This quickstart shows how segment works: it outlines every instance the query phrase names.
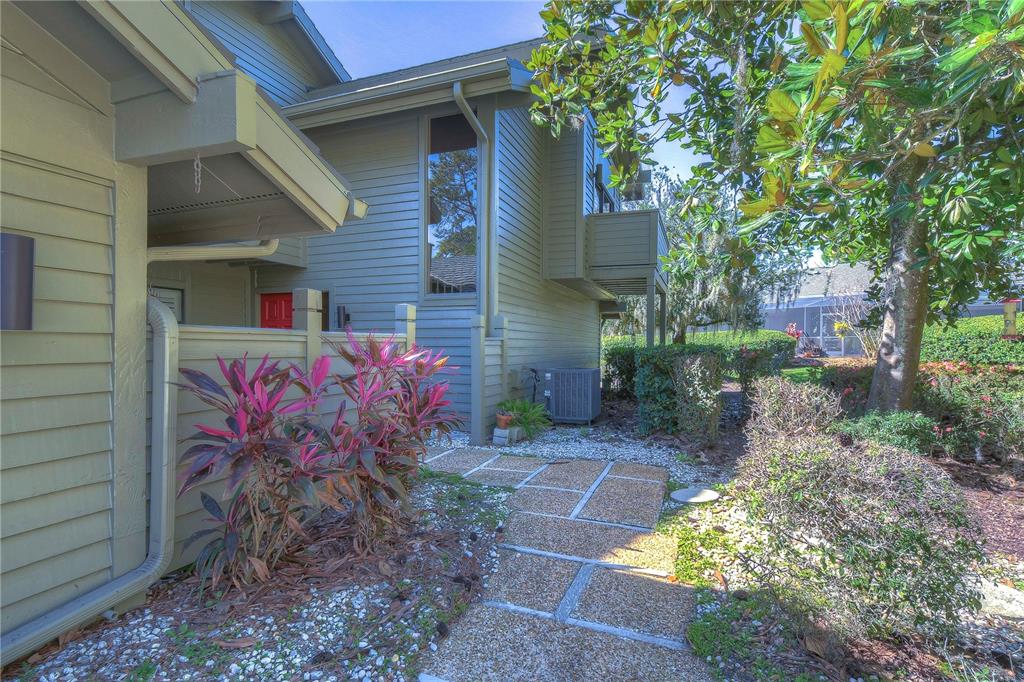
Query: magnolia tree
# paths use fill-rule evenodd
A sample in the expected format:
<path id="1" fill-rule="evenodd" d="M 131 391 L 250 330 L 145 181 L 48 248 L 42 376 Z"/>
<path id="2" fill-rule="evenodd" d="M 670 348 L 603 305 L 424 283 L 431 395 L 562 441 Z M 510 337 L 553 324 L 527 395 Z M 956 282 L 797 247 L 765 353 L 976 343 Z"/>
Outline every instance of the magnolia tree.
<path id="1" fill-rule="evenodd" d="M 744 2 L 689 0 L 614 3 L 605 1 L 552 2 L 543 11 L 548 42 L 533 53 L 532 66 L 536 72 L 534 120 L 558 132 L 591 112 L 621 181 L 629 179 L 661 140 L 673 141 L 708 160 L 694 167 L 695 180 L 727 197 L 744 216 L 738 233 L 747 249 L 721 256 L 733 267 L 751 268 L 760 253 L 796 246 L 818 249 L 829 262 L 869 263 L 875 276 L 872 318 L 882 331 L 869 403 L 881 410 L 909 407 L 918 366 L 922 331 L 927 319 L 952 319 L 984 290 L 997 295 L 1012 293 L 1011 275 L 1024 266 L 1024 153 L 1024 0 L 901 2 L 894 0 L 824 0 Z"/>

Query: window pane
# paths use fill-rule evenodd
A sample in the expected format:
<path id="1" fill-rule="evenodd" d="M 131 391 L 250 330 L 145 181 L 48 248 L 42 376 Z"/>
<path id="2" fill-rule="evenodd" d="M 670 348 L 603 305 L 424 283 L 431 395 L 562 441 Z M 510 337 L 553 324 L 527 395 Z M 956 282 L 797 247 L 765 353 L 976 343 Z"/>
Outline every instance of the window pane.
<path id="1" fill-rule="evenodd" d="M 477 171 L 478 153 L 475 133 L 462 115 L 431 119 L 430 124 L 430 151 L 428 159 L 428 175 L 430 210 L 428 229 L 428 241 L 430 250 L 429 285 L 431 293 L 464 293 L 477 291 L 477 204 L 478 200 Z"/>

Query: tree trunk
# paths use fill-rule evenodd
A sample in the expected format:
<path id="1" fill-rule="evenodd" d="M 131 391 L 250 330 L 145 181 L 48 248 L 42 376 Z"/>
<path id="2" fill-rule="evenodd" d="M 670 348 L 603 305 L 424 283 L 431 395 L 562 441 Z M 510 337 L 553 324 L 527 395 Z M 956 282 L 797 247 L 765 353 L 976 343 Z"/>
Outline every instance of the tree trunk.
<path id="1" fill-rule="evenodd" d="M 890 219 L 891 243 L 882 300 L 883 310 L 880 344 L 867 405 L 868 409 L 886 412 L 911 409 L 913 401 L 913 390 L 919 367 L 922 336 L 928 307 L 928 267 L 913 267 L 926 245 L 929 227 L 919 218 L 921 198 L 911 195 L 926 165 L 925 159 L 913 157 L 906 164 L 907 170 L 891 180 L 889 186 L 890 206 L 909 201 L 913 205 L 910 213 Z"/>

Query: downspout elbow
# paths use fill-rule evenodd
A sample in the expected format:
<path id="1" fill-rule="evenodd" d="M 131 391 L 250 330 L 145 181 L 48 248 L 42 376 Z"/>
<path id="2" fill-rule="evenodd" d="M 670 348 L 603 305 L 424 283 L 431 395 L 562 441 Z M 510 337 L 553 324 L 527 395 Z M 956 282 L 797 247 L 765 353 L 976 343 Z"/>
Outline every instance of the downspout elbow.
<path id="1" fill-rule="evenodd" d="M 458 107 L 473 129 L 482 144 L 489 144 L 489 138 L 483 126 L 464 97 L 463 87 L 461 82 L 455 82 L 453 85 L 453 98 Z"/>

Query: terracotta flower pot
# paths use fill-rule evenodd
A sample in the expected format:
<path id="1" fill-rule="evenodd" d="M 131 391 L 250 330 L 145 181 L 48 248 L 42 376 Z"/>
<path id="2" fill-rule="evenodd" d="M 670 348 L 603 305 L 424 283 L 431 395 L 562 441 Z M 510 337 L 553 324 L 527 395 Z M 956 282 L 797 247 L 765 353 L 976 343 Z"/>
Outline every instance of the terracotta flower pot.
<path id="1" fill-rule="evenodd" d="M 513 417 L 509 414 L 496 414 L 497 427 L 501 429 L 507 429 L 511 426 L 511 422 Z"/>

